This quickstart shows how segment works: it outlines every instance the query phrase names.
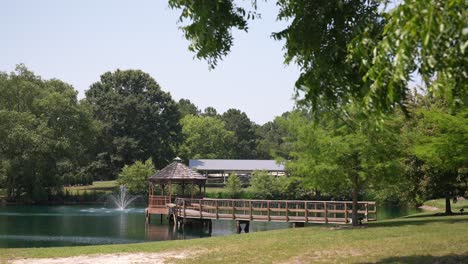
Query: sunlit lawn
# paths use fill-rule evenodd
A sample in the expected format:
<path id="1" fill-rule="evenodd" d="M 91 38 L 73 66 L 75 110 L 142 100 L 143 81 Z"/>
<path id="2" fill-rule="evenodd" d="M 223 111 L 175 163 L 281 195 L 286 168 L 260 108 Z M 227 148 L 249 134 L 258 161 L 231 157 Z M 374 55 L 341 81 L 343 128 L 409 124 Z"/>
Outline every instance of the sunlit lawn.
<path id="1" fill-rule="evenodd" d="M 468 200 L 458 200 L 455 204 L 452 199 L 451 204 L 452 208 L 452 212 L 457 213 L 458 213 L 460 209 L 464 208 L 465 212 L 468 212 Z M 426 205 L 436 207 L 440 209 L 441 210 L 445 210 L 445 199 L 437 199 L 433 200 L 430 200 L 425 202 L 424 205 Z"/>
<path id="2" fill-rule="evenodd" d="M 6 260 L 14 258 L 33 257 L 59 257 L 85 254 L 139 252 L 182 251 L 191 251 L 200 252 L 195 257 L 181 261 L 188 263 L 267 263 L 290 262 L 294 263 L 323 262 L 357 263 L 355 262 L 400 263 L 468 263 L 468 216 L 464 215 L 436 217 L 426 214 L 417 214 L 409 217 L 372 223 L 366 227 L 357 229 L 345 228 L 336 229 L 332 226 L 318 225 L 303 228 L 278 230 L 228 236 L 187 240 L 143 243 L 139 244 L 90 246 L 50 248 L 0 249 L 0 259 Z"/>
<path id="3" fill-rule="evenodd" d="M 92 185 L 66 187 L 63 189 L 68 190 L 69 194 L 76 195 L 83 194 L 85 191 L 89 193 L 95 191 L 99 192 L 110 193 L 117 189 L 118 183 L 115 181 L 94 181 Z"/>

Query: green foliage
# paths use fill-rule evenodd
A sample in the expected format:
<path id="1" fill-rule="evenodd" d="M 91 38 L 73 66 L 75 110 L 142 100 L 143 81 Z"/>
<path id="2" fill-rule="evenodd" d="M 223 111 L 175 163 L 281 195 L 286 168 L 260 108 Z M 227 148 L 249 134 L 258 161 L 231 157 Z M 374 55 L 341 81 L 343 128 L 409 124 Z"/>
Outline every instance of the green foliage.
<path id="1" fill-rule="evenodd" d="M 236 109 L 228 109 L 221 117 L 226 125 L 226 129 L 233 132 L 235 137 L 235 144 L 232 146 L 233 150 L 233 159 L 251 159 L 256 157 L 256 141 L 255 128 L 253 124 L 246 114 Z"/>
<path id="2" fill-rule="evenodd" d="M 91 160 L 90 152 L 95 144 L 99 125 L 93 120 L 90 112 L 86 105 L 79 102 L 76 97 L 76 93 L 71 86 L 58 80 L 43 80 L 30 71 L 23 65 L 18 65 L 15 72 L 8 74 L 0 73 L 0 161 L 2 165 L 1 173 L 7 192 L 8 199 L 19 199 L 21 194 L 26 201 L 40 201 L 47 200 L 49 195 L 59 193 L 63 185 L 77 183 L 86 184 L 92 181 L 92 177 L 83 169 Z"/>
<path id="3" fill-rule="evenodd" d="M 187 115 L 192 115 L 196 116 L 200 114 L 200 111 L 190 100 L 186 99 L 180 99 L 178 103 L 178 108 L 180 112 L 182 117 L 184 117 Z"/>
<path id="4" fill-rule="evenodd" d="M 229 196 L 229 198 L 238 198 L 241 196 L 242 190 L 242 183 L 238 175 L 233 173 L 229 175 L 228 178 L 226 185 L 227 192 Z"/>
<path id="5" fill-rule="evenodd" d="M 214 159 L 219 158 L 228 158 L 232 156 L 231 151 L 231 147 L 234 141 L 234 134 L 226 129 L 223 121 L 219 119 L 211 117 L 187 115 L 180 122 L 182 126 L 182 133 L 184 137 L 184 141 L 180 148 L 181 156 L 187 159 L 196 158 Z"/>
<path id="6" fill-rule="evenodd" d="M 349 45 L 351 59 L 358 60 L 366 81 L 370 83 L 370 93 L 365 97 L 369 107 L 388 109 L 395 103 L 403 104 L 408 98 L 409 92 L 408 84 L 414 73 L 419 74 L 426 83 L 426 91 L 431 92 L 445 98 L 453 106 L 459 106 L 467 103 L 467 71 L 468 57 L 465 52 L 468 45 L 468 25 L 467 18 L 468 3 L 464 0 L 433 0 L 427 1 L 405 0 L 395 8 L 386 13 L 386 23 L 382 34 L 377 38 L 370 34 L 370 26 Z"/>
<path id="7" fill-rule="evenodd" d="M 137 160 L 145 160 L 151 157 L 156 167 L 162 167 L 168 164 L 175 155 L 175 150 L 180 142 L 180 132 L 181 128 L 179 124 L 180 114 L 176 103 L 172 99 L 169 93 L 163 92 L 157 82 L 149 75 L 139 70 L 130 70 L 104 73 L 98 82 L 94 83 L 86 93 L 86 99 L 93 111 L 94 117 L 103 124 L 103 134 L 99 141 L 96 152 L 96 160 L 91 167 L 96 179 L 114 179 L 121 168 L 125 165 L 131 164 Z"/>
<path id="8" fill-rule="evenodd" d="M 256 199 L 273 199 L 278 194 L 279 190 L 279 185 L 277 181 L 274 176 L 268 175 L 268 172 L 264 171 L 254 171 L 250 180 L 251 190 L 255 196 Z"/>
<path id="9" fill-rule="evenodd" d="M 427 198 L 439 197 L 443 197 L 448 200 L 459 195 L 465 195 L 468 189 L 468 175 L 463 171 L 468 165 L 468 108 L 464 107 L 457 114 L 450 114 L 444 109 L 435 105 L 433 105 L 428 108 L 421 108 L 417 113 L 417 129 L 411 135 L 413 138 L 413 152 L 415 156 L 425 163 L 420 167 L 424 175 L 421 180 L 420 185 Z M 450 208 L 446 208 L 446 213 L 450 213 Z"/>
<path id="10" fill-rule="evenodd" d="M 378 12 L 378 6 L 381 1 L 375 0 L 370 1 L 360 0 L 355 1 L 303 0 L 290 1 L 284 0 L 276 0 L 276 5 L 280 8 L 276 19 L 288 21 L 288 26 L 284 29 L 271 34 L 275 40 L 284 41 L 285 63 L 295 62 L 299 67 L 301 72 L 296 84 L 297 95 L 304 95 L 304 103 L 312 105 L 317 112 L 323 108 L 334 107 L 347 103 L 349 99 L 360 98 L 366 91 L 362 84 L 362 75 L 354 63 L 347 60 L 347 45 L 368 26 L 372 28 L 373 36 L 380 33 L 382 20 Z M 193 1 L 169 0 L 170 6 L 181 10 L 180 20 L 188 23 L 182 27 L 186 38 L 191 42 L 189 49 L 196 53 L 197 58 L 206 60 L 213 69 L 219 60 L 227 55 L 233 43 L 231 29 L 247 30 L 248 21 L 258 18 L 256 1 L 238 7 L 231 0 L 214 1 Z"/>
<path id="11" fill-rule="evenodd" d="M 359 112 L 355 112 L 352 118 L 345 121 L 336 119 L 331 116 L 323 119 L 319 122 L 312 122 L 305 112 L 293 112 L 285 124 L 292 135 L 289 139 L 292 145 L 291 160 L 286 164 L 289 171 L 295 176 L 304 178 L 304 184 L 310 188 L 336 196 L 346 192 L 350 193 L 355 203 L 358 197 L 366 188 L 381 189 L 399 182 L 402 168 L 401 159 L 401 141 L 397 132 L 400 124 L 394 124 L 388 120 L 383 127 L 374 127 L 365 119 L 365 115 L 361 116 Z M 352 218 L 356 216 L 355 211 Z"/>
<path id="12" fill-rule="evenodd" d="M 212 107 L 208 107 L 206 108 L 205 108 L 202 114 L 203 116 L 214 117 L 219 117 L 219 116 L 216 109 Z"/>
<path id="13" fill-rule="evenodd" d="M 156 172 L 152 161 L 153 160 L 149 159 L 144 162 L 138 161 L 131 165 L 125 165 L 121 172 L 120 172 L 117 180 L 118 184 L 126 186 L 127 190 L 134 194 L 141 194 L 148 195 L 148 178 Z"/>
<path id="14" fill-rule="evenodd" d="M 217 65 L 218 61 L 228 54 L 233 43 L 233 38 L 231 28 L 236 28 L 242 30 L 247 31 L 247 25 L 246 18 L 254 18 L 258 16 L 253 12 L 248 12 L 243 8 L 235 5 L 233 1 L 229 0 L 208 1 L 186 0 L 168 0 L 170 8 L 183 9 L 178 22 L 183 22 L 188 20 L 192 23 L 181 27 L 184 33 L 186 38 L 192 41 L 189 50 L 196 53 L 197 58 L 207 60 L 212 69 Z"/>
<path id="15" fill-rule="evenodd" d="M 289 159 L 289 150 L 288 143 L 284 141 L 288 135 L 288 131 L 280 124 L 287 119 L 288 111 L 281 116 L 276 118 L 272 121 L 268 122 L 261 126 L 257 127 L 256 131 L 257 143 L 256 149 L 257 159 Z"/>

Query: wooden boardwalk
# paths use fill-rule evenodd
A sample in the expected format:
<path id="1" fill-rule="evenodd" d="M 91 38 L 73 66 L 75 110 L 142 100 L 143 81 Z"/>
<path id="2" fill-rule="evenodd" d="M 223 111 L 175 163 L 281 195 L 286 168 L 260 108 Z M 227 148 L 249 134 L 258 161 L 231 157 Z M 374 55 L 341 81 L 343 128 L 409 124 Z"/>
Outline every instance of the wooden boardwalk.
<path id="1" fill-rule="evenodd" d="M 280 222 L 305 223 L 324 223 L 345 224 L 351 222 L 352 206 L 352 202 L 348 201 L 316 201 L 272 200 L 253 200 L 231 199 L 213 199 L 205 198 L 201 199 L 177 198 L 173 204 L 168 204 L 169 208 L 168 214 L 173 216 L 175 220 L 180 219 L 192 219 L 209 220 L 213 219 L 228 220 L 235 220 L 244 222 L 257 221 Z M 362 222 L 375 221 L 377 217 L 377 210 L 375 202 L 366 201 L 358 202 L 358 217 Z"/>

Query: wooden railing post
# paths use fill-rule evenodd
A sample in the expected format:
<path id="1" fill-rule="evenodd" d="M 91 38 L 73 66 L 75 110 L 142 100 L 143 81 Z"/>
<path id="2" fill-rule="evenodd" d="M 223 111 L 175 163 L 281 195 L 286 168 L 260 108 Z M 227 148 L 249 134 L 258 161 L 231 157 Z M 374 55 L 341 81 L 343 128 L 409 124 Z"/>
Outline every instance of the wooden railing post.
<path id="1" fill-rule="evenodd" d="M 270 201 L 267 201 L 267 220 L 270 221 Z"/>
<path id="2" fill-rule="evenodd" d="M 348 203 L 344 202 L 345 216 L 345 224 L 349 223 L 348 222 L 348 215 L 347 204 Z"/>
<path id="3" fill-rule="evenodd" d="M 254 219 L 253 218 L 252 211 L 252 201 L 249 201 L 250 213 L 250 220 Z"/>
<path id="4" fill-rule="evenodd" d="M 231 200 L 232 206 L 232 211 L 233 219 L 235 220 L 236 219 L 235 212 L 235 201 L 233 200 Z"/>
<path id="5" fill-rule="evenodd" d="M 202 202 L 203 201 L 199 200 L 200 215 L 200 219 L 204 218 L 203 217 L 202 212 Z"/>
<path id="6" fill-rule="evenodd" d="M 304 209 L 305 223 L 309 222 L 308 221 L 308 213 L 307 202 L 304 202 Z"/>
<path id="7" fill-rule="evenodd" d="M 183 200 L 183 215 L 184 219 L 186 216 L 186 203 L 184 198 Z"/>
<path id="8" fill-rule="evenodd" d="M 338 204 L 334 203 L 333 206 L 334 204 L 334 217 L 336 221 L 336 205 Z"/>
<path id="9" fill-rule="evenodd" d="M 328 223 L 328 213 L 327 202 L 324 202 L 324 211 L 325 223 Z"/>
<path id="10" fill-rule="evenodd" d="M 365 214 L 366 222 L 368 222 L 368 203 L 365 203 Z"/>
<path id="11" fill-rule="evenodd" d="M 216 210 L 216 219 L 219 219 L 219 211 L 218 200 L 215 200 Z"/>
<path id="12" fill-rule="evenodd" d="M 286 206 L 285 204 L 286 214 L 286 222 L 289 222 L 289 212 L 288 208 L 289 210 L 288 206 L 288 202 L 287 201 L 285 202 Z"/>

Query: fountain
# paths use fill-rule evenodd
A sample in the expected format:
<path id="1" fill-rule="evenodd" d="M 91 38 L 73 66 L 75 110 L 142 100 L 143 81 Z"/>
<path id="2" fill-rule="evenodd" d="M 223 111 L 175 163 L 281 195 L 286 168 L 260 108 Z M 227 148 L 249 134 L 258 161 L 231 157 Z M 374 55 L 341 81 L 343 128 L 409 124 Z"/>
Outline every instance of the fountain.
<path id="1" fill-rule="evenodd" d="M 139 197 L 140 196 L 135 196 L 127 194 L 126 188 L 123 184 L 122 186 L 121 184 L 119 193 L 114 195 L 109 195 L 109 199 L 115 204 L 118 209 L 122 211 L 126 209 L 126 207 Z"/>

